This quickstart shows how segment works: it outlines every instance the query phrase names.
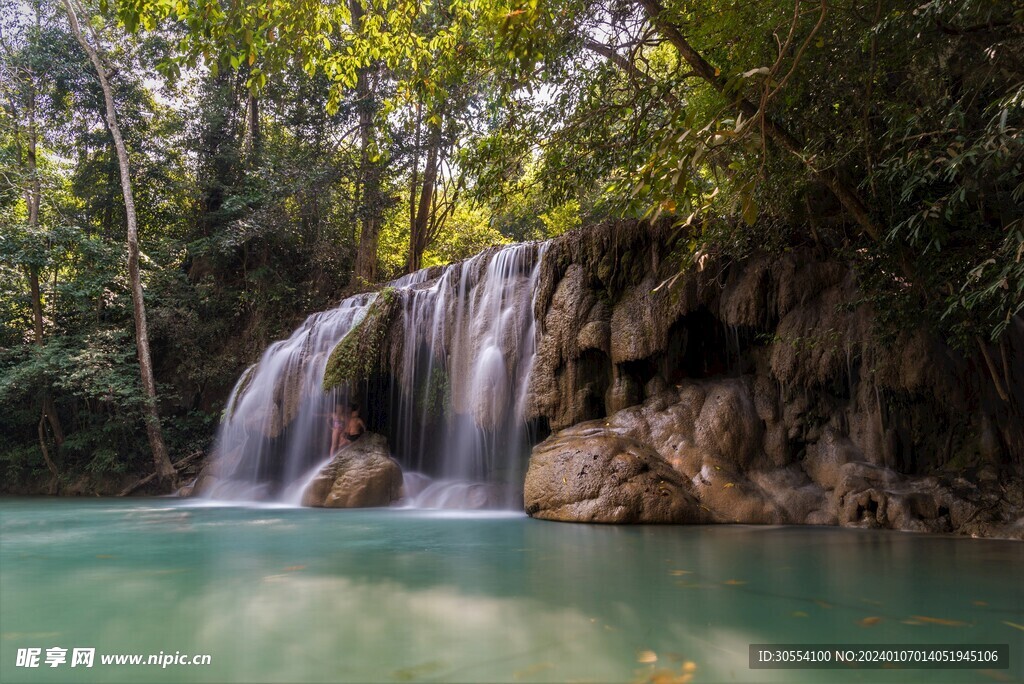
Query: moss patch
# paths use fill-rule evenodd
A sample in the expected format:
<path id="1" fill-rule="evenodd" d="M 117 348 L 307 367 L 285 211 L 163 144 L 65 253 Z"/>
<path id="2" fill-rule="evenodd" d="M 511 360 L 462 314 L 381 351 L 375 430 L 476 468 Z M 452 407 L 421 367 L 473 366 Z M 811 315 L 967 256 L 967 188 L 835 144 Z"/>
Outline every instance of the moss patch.
<path id="1" fill-rule="evenodd" d="M 399 297 L 395 289 L 389 287 L 380 291 L 361 322 L 352 328 L 346 336 L 333 349 L 327 361 L 323 383 L 323 390 L 328 391 L 346 382 L 357 381 L 367 378 L 376 370 L 384 365 L 385 340 L 393 318 L 398 310 Z"/>

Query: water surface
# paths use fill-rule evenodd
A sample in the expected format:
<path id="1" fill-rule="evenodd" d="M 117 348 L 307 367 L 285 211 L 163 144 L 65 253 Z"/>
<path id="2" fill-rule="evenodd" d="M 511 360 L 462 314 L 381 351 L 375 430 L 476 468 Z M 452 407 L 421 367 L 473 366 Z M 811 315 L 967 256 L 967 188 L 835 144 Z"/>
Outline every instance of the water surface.
<path id="1" fill-rule="evenodd" d="M 589 526 L 549 523 L 511 514 L 476 515 L 409 510 L 322 510 L 287 508 L 202 507 L 170 500 L 0 500 L 0 682 L 263 682 L 540 681 L 646 682 L 692 663 L 693 682 L 1022 681 L 1024 645 L 1024 543 L 824 528 L 724 526 Z M 1010 643 L 1012 668 L 998 671 L 752 671 L 747 668 L 748 644 L 768 642 L 853 643 Z M 17 648 L 96 647 L 95 667 L 17 668 Z M 102 666 L 98 655 L 160 653 L 211 654 L 209 666 Z"/>

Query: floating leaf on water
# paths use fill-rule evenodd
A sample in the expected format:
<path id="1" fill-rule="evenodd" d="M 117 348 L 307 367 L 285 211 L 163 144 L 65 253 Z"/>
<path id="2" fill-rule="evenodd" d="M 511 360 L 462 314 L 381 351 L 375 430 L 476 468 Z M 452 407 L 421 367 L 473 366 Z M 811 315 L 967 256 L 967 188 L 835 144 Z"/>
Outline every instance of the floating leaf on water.
<path id="1" fill-rule="evenodd" d="M 653 651 L 649 650 L 642 650 L 637 653 L 637 662 L 642 663 L 655 663 L 658 659 L 657 654 Z"/>
<path id="2" fill-rule="evenodd" d="M 1013 628 L 1024 631 L 1024 625 L 1009 621 L 1003 621 L 1003 625 L 1004 624 Z"/>
<path id="3" fill-rule="evenodd" d="M 809 614 L 803 611 L 796 611 L 792 613 L 792 617 L 799 618 L 808 618 Z"/>
<path id="4" fill-rule="evenodd" d="M 881 617 L 874 616 L 870 616 L 859 620 L 857 624 L 863 627 L 868 627 L 876 625 L 882 621 Z"/>
<path id="5" fill-rule="evenodd" d="M 652 676 L 651 681 L 652 684 L 682 684 L 682 677 L 677 677 L 674 672 L 667 670 L 663 670 L 658 672 L 656 676 Z"/>
<path id="6" fill-rule="evenodd" d="M 941 618 L 937 618 L 915 615 L 911 619 L 917 620 L 923 623 L 954 627 L 958 627 L 967 626 L 968 623 L 961 621 Z"/>

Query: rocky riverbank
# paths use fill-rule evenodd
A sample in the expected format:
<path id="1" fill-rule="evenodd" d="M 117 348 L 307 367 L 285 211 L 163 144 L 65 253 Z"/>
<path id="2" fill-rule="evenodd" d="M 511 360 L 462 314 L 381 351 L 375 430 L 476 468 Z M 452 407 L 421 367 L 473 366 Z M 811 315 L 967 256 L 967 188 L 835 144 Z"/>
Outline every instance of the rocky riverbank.
<path id="1" fill-rule="evenodd" d="M 991 349 L 1011 395 L 1004 399 L 992 383 L 984 359 L 954 350 L 923 330 L 884 330 L 859 290 L 853 271 L 805 252 L 729 261 L 707 255 L 682 272 L 671 254 L 675 239 L 671 229 L 617 224 L 554 242 L 547 255 L 536 305 L 542 332 L 529 395 L 531 415 L 545 418 L 557 432 L 534 448 L 525 485 L 526 512 L 545 519 L 596 522 L 718 522 L 832 524 L 1021 538 L 1024 534 L 1024 490 L 1020 476 L 1024 445 L 1019 407 L 1024 404 L 1024 325 L 1017 319 L 1003 349 Z"/>

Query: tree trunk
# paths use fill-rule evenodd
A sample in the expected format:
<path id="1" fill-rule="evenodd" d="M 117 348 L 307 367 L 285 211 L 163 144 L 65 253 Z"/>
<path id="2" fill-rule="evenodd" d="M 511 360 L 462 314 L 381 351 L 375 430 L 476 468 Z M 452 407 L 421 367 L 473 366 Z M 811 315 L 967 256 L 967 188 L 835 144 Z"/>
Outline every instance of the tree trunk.
<path id="1" fill-rule="evenodd" d="M 372 142 L 373 110 L 372 94 L 369 79 L 369 69 L 365 67 L 358 70 L 356 89 L 360 137 L 360 161 L 361 189 L 357 212 L 362 222 L 354 272 L 354 277 L 364 283 L 374 283 L 377 278 L 377 252 L 379 231 L 383 215 L 380 186 L 380 163 L 370 160 L 370 150 Z M 359 33 L 362 29 L 364 10 L 360 0 L 349 0 L 353 31 Z"/>
<path id="2" fill-rule="evenodd" d="M 139 250 L 136 215 L 133 197 L 128 156 L 117 120 L 115 105 L 110 84 L 96 48 L 87 41 L 80 28 L 76 11 L 71 0 L 63 0 L 74 35 L 87 54 L 96 72 L 104 96 L 107 124 L 114 142 L 117 155 L 126 214 L 128 247 L 128 263 L 133 303 L 133 314 L 136 334 L 137 352 L 142 382 L 146 397 L 144 412 L 147 433 L 153 455 L 157 476 L 173 484 L 177 474 L 170 461 L 166 446 L 163 440 L 158 411 L 157 396 L 148 339 L 148 330 L 139 267 Z"/>
<path id="3" fill-rule="evenodd" d="M 767 137 L 801 161 L 816 179 L 829 188 L 864 232 L 876 242 L 881 240 L 881 231 L 871 218 L 869 211 L 856 190 L 831 169 L 821 170 L 814 168 L 804 151 L 802 143 L 749 100 L 739 96 L 736 101 L 737 108 L 748 118 L 760 118 L 763 131 Z M 727 81 L 704 57 L 693 48 L 679 30 L 664 17 L 664 9 L 657 0 L 639 0 L 654 27 L 671 43 L 696 74 L 721 93 L 725 93 Z"/>
<path id="4" fill-rule="evenodd" d="M 441 126 L 437 124 L 431 124 L 428 136 L 428 151 L 421 192 L 419 198 L 419 203 L 410 237 L 410 249 L 408 267 L 408 271 L 412 272 L 420 269 L 422 265 L 422 256 L 430 241 L 431 208 L 437 181 L 439 163 L 439 150 L 441 143 Z"/>
<path id="5" fill-rule="evenodd" d="M 262 133 L 260 125 L 259 108 L 259 99 L 250 92 L 247 101 L 247 140 L 248 152 L 253 159 L 258 158 L 262 151 Z"/>
<path id="6" fill-rule="evenodd" d="M 41 299 L 39 270 L 37 266 L 30 266 L 26 269 L 29 283 L 31 304 L 33 315 L 33 325 L 36 344 L 42 346 L 44 343 L 44 323 Z"/>
<path id="7" fill-rule="evenodd" d="M 407 262 L 407 273 L 417 270 L 414 266 L 415 239 L 417 222 L 417 193 L 419 182 L 418 178 L 421 141 L 422 107 L 421 103 L 417 103 L 416 112 L 413 161 L 412 162 L 409 200 L 410 234 L 410 244 Z"/>

